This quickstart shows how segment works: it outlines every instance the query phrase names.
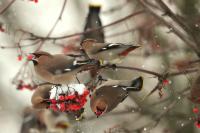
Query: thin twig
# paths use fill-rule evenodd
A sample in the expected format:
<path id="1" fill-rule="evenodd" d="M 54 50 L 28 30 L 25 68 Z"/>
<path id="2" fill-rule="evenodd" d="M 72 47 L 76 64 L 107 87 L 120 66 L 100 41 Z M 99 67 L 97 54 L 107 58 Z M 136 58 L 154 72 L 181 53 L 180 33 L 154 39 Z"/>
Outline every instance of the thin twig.
<path id="1" fill-rule="evenodd" d="M 192 70 L 186 70 L 178 72 L 170 73 L 167 75 L 167 78 L 175 76 L 183 75 L 191 73 L 194 73 L 200 70 L 198 69 L 194 69 Z"/>
<path id="2" fill-rule="evenodd" d="M 63 5 L 58 18 L 53 26 L 47 35 L 46 38 L 48 38 L 53 32 L 58 23 L 62 18 L 62 16 L 64 12 L 65 7 L 67 3 L 67 0 L 64 0 Z M 43 40 L 41 41 L 39 46 L 36 50 L 36 51 L 40 50 L 40 49 L 44 43 L 45 41 L 45 39 L 41 39 Z"/>
<path id="3" fill-rule="evenodd" d="M 63 13 L 67 2 L 67 0 L 64 0 L 62 8 L 58 18 L 53 26 L 49 32 L 46 37 L 49 37 L 52 33 L 58 23 L 62 18 Z M 43 38 L 41 42 L 41 40 L 39 41 L 39 45 L 35 51 L 41 50 L 40 49 L 44 43 L 45 41 Z M 26 61 L 22 66 L 21 68 L 23 68 L 24 67 L 28 64 L 29 61 L 27 59 Z M 20 69 L 16 75 L 14 76 L 17 77 L 21 74 L 21 69 Z"/>
<path id="4" fill-rule="evenodd" d="M 122 69 L 133 70 L 145 73 L 153 75 L 158 77 L 162 77 L 162 75 L 158 73 L 151 71 L 139 68 L 134 67 L 120 66 L 116 66 L 117 69 Z"/>
<path id="5" fill-rule="evenodd" d="M 185 44 L 189 46 L 197 55 L 198 56 L 199 56 L 199 52 L 197 48 L 196 49 L 196 44 L 192 41 L 190 39 L 186 39 L 188 38 L 182 33 L 174 26 L 168 22 L 160 16 L 155 13 L 147 6 L 144 0 L 139 0 L 139 1 L 143 7 L 144 7 L 147 13 L 149 13 L 159 20 L 166 26 L 170 29 L 172 29 L 172 33 L 173 31 L 179 38 L 185 42 Z"/>
<path id="6" fill-rule="evenodd" d="M 135 12 L 123 18 L 113 22 L 104 26 L 97 28 L 93 29 L 83 32 L 76 33 L 69 35 L 67 35 L 59 37 L 43 37 L 35 35 L 29 32 L 26 32 L 33 35 L 35 37 L 33 38 L 42 39 L 54 40 L 57 39 L 64 39 L 76 36 L 80 36 L 81 35 L 90 33 L 96 31 L 101 30 L 108 27 L 115 25 L 124 21 L 133 17 L 141 14 L 144 13 L 144 10 L 140 10 L 140 11 Z"/>
<path id="7" fill-rule="evenodd" d="M 9 3 L 7 3 L 9 4 L 4 7 L 6 8 L 4 8 L 0 11 L 0 15 L 7 11 L 7 9 L 11 7 L 11 5 L 17 0 L 13 0 Z"/>
<path id="8" fill-rule="evenodd" d="M 172 18 L 172 20 L 173 20 L 187 33 L 188 33 L 189 36 L 193 39 L 196 44 L 196 46 L 198 46 L 198 42 L 196 38 L 191 30 L 191 28 L 187 25 L 183 22 L 185 21 L 180 20 L 170 9 L 162 0 L 156 0 L 157 2 L 160 6 L 165 12 L 165 14 Z"/>
<path id="9" fill-rule="evenodd" d="M 112 26 L 119 23 L 123 22 L 123 21 L 140 14 L 144 13 L 144 10 L 140 10 L 140 11 L 135 12 L 130 15 L 123 18 L 119 20 L 113 22 L 104 26 L 94 29 L 93 29 L 83 32 L 76 33 L 69 35 L 58 37 L 50 37 L 49 38 L 50 34 L 47 35 L 49 36 L 43 37 L 35 35 L 32 33 L 22 30 L 20 30 L 20 31 L 31 34 L 34 38 L 35 39 L 31 38 L 33 39 L 30 38 L 29 40 L 39 40 L 33 43 L 34 44 L 25 45 L 21 45 L 21 47 L 27 47 L 35 45 L 38 45 L 39 41 L 41 46 L 41 42 L 43 44 L 45 40 L 52 40 L 63 39 L 70 38 L 72 37 L 81 35 L 89 33 L 94 31 L 101 30 L 108 27 Z M 108 37 L 112 37 L 117 36 L 121 34 L 123 34 L 134 31 L 135 30 L 137 29 L 132 28 L 134 29 L 130 29 L 130 30 L 119 33 L 114 34 L 112 35 L 108 35 Z M 59 21 L 61 19 L 59 19 L 61 15 L 60 15 L 58 19 L 51 30 L 49 33 L 52 32 L 55 27 Z M 0 48 L 4 49 L 7 48 L 17 48 L 14 46 L 0 46 Z M 63 9 L 62 7 L 62 11 L 63 13 Z M 41 47 L 40 45 L 39 49 Z"/>
<path id="10" fill-rule="evenodd" d="M 116 65 L 118 66 L 114 65 L 116 66 L 111 65 L 107 65 L 104 67 L 102 68 L 110 68 L 123 69 L 136 71 L 145 73 L 153 75 L 159 78 L 161 78 L 165 79 L 169 77 L 181 75 L 192 73 L 199 71 L 197 70 L 199 69 L 187 70 L 177 72 L 169 73 L 164 77 L 163 78 L 163 74 L 159 74 L 159 73 L 143 69 L 135 67 L 122 66 Z"/>

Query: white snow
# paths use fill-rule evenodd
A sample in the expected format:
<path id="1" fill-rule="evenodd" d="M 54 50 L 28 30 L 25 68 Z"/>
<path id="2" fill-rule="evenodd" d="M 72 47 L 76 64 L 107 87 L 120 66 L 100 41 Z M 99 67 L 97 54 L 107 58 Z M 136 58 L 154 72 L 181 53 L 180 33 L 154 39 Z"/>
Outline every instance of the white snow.
<path id="1" fill-rule="evenodd" d="M 68 93 L 67 92 L 71 95 L 72 93 L 73 95 L 75 91 L 77 91 L 79 95 L 83 94 L 83 93 L 86 88 L 87 87 L 83 84 L 71 84 L 67 85 L 57 86 L 52 86 L 52 88 L 50 92 L 50 97 L 51 99 L 55 98 L 57 99 L 58 94 L 64 93 Z"/>

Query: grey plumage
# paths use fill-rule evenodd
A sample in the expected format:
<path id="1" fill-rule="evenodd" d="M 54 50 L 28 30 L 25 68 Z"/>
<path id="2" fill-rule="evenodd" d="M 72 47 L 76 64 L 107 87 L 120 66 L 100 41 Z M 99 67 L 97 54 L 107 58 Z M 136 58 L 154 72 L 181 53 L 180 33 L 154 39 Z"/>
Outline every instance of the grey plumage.
<path id="1" fill-rule="evenodd" d="M 88 61 L 78 61 L 74 58 L 61 54 L 52 55 L 46 52 L 41 51 L 39 52 L 33 53 L 34 58 L 32 60 L 34 64 L 34 68 L 36 73 L 42 80 L 55 84 L 64 84 L 77 83 L 76 74 L 85 68 L 86 68 L 87 64 L 91 63 Z"/>
<path id="2" fill-rule="evenodd" d="M 139 47 L 141 46 L 137 46 L 131 45 L 120 43 L 97 43 L 97 41 L 93 39 L 88 39 L 84 40 L 82 44 L 81 44 L 83 49 L 84 49 L 88 56 L 93 59 L 107 61 L 111 63 L 116 63 L 121 59 L 122 59 L 127 56 L 130 52 Z"/>

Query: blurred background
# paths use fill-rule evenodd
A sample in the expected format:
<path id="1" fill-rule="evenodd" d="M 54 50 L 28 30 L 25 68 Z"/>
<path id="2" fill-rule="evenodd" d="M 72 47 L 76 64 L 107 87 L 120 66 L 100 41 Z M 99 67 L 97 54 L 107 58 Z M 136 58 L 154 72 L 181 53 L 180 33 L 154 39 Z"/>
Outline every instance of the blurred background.
<path id="1" fill-rule="evenodd" d="M 200 0 L 117 0 L 24 0 L 0 0 L 0 86 L 0 133 L 18 133 L 22 132 L 22 125 L 27 121 L 33 117 L 37 117 L 43 121 L 46 125 L 46 130 L 40 132 L 55 133 L 59 132 L 74 133 L 141 133 L 145 132 L 158 133 L 196 133 L 200 132 L 200 121 L 198 117 L 198 102 L 193 102 L 189 99 L 191 91 L 198 82 L 196 79 L 199 75 L 198 71 L 186 74 L 187 69 L 198 70 L 198 59 L 200 55 Z M 175 72 L 180 72 L 180 74 L 170 76 L 164 81 L 162 90 L 157 90 L 151 95 L 144 100 L 145 96 L 151 92 L 160 81 L 153 75 L 136 71 L 118 69 L 115 71 L 111 70 L 107 70 L 102 73 L 105 77 L 120 80 L 126 80 L 135 78 L 139 76 L 144 76 L 144 85 L 142 91 L 138 92 L 132 92 L 127 99 L 111 112 L 101 117 L 97 118 L 91 110 L 88 101 L 85 108 L 84 119 L 80 121 L 72 120 L 62 113 L 55 114 L 47 110 L 39 112 L 31 109 L 31 97 L 34 91 L 30 89 L 19 89 L 20 80 L 33 87 L 39 82 L 35 75 L 32 63 L 27 63 L 26 58 L 27 54 L 39 50 L 43 50 L 53 54 L 64 53 L 74 53 L 79 46 L 82 38 L 86 35 L 84 32 L 87 21 L 100 21 L 95 18 L 88 20 L 89 8 L 90 4 L 102 6 L 99 15 L 101 23 L 99 32 L 103 32 L 104 36 L 104 42 L 114 43 L 114 42 L 138 45 L 142 46 L 131 53 L 119 64 L 123 66 L 135 67 L 159 73 L 162 75 Z M 57 126 L 59 121 L 66 121 L 69 126 L 65 127 Z M 30 126 L 35 124 L 29 124 L 31 133 L 39 133 L 39 131 Z M 25 114 L 28 112 L 35 115 L 25 119 Z M 197 85 L 196 92 L 192 95 L 200 96 Z M 89 27 L 91 30 L 99 27 Z"/>

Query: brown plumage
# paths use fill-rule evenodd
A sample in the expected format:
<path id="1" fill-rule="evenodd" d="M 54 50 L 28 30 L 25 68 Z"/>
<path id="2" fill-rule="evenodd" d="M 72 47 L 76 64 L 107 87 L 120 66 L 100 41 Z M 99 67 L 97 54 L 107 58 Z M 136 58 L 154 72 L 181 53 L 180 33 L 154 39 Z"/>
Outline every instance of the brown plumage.
<path id="1" fill-rule="evenodd" d="M 67 118 L 65 114 L 58 112 L 54 112 L 50 110 L 44 109 L 36 109 L 28 107 L 28 108 L 25 109 L 24 113 L 24 117 L 20 133 L 29 133 L 33 132 L 42 133 L 52 132 L 52 131 L 57 133 L 58 132 L 66 132 L 70 125 L 69 126 L 69 121 L 68 116 Z"/>
<path id="2" fill-rule="evenodd" d="M 111 63 L 117 63 L 121 59 L 125 57 L 132 51 L 141 46 L 136 46 L 120 43 L 97 43 L 97 41 L 93 39 L 87 39 L 83 41 L 81 45 L 82 45 L 82 47 L 88 55 L 89 57 L 93 59 L 107 61 Z"/>
<path id="3" fill-rule="evenodd" d="M 52 55 L 46 52 L 40 51 L 39 52 L 33 53 L 33 57 L 32 60 L 34 64 L 34 68 L 36 73 L 42 80 L 55 84 L 64 84 L 77 83 L 76 76 L 76 74 L 85 68 L 86 68 L 87 64 L 91 63 L 89 62 L 91 61 L 78 61 L 71 57 L 66 55 L 60 54 Z"/>
<path id="4" fill-rule="evenodd" d="M 200 104 L 200 77 L 199 75 L 193 84 L 191 90 L 191 97 L 189 99 L 194 103 Z"/>
<path id="5" fill-rule="evenodd" d="M 49 99 L 50 95 L 50 91 L 52 88 L 52 84 L 46 84 L 38 86 L 36 90 L 33 94 L 31 100 L 32 104 L 34 108 L 46 108 L 50 105 L 45 101 L 45 99 Z"/>
<path id="6" fill-rule="evenodd" d="M 107 112 L 109 112 L 113 110 L 119 103 L 123 102 L 123 101 L 128 95 L 129 91 L 139 91 L 142 89 L 143 83 L 143 78 L 141 77 L 138 78 L 131 81 L 120 81 L 110 80 L 98 87 L 97 89 L 91 97 L 90 104 L 92 111 L 98 116 L 99 116 Z"/>
<path id="7" fill-rule="evenodd" d="M 23 116 L 24 114 L 23 118 L 23 122 L 21 128 L 21 132 L 19 133 L 27 133 L 31 132 L 31 129 L 34 129 L 41 132 L 44 132 L 47 128 L 44 122 L 43 116 L 44 110 L 37 110 L 30 107 L 27 107 L 24 111 Z"/>

